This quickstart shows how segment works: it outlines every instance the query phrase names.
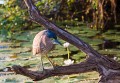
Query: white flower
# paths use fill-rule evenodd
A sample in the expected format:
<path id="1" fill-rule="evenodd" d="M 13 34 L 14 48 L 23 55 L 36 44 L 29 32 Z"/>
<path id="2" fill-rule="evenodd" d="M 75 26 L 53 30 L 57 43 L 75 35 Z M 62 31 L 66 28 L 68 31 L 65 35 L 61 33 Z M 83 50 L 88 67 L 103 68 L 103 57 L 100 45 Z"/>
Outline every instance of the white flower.
<path id="1" fill-rule="evenodd" d="M 64 61 L 65 66 L 66 65 L 70 65 L 74 63 L 74 60 L 68 59 Z"/>
<path id="2" fill-rule="evenodd" d="M 3 23 L 0 24 L 3 25 Z"/>
<path id="3" fill-rule="evenodd" d="M 17 23 L 14 24 L 17 25 Z"/>
<path id="4" fill-rule="evenodd" d="M 115 60 L 117 60 L 117 57 L 112 58 Z"/>
<path id="5" fill-rule="evenodd" d="M 64 49 L 65 48 L 69 47 L 70 43 L 67 42 L 63 44 Z"/>

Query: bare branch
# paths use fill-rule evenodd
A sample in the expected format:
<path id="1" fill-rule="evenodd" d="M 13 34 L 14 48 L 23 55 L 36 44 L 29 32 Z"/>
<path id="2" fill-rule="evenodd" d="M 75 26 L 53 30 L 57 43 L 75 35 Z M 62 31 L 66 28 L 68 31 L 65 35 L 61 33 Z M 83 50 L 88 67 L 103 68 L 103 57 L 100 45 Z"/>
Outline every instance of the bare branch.
<path id="1" fill-rule="evenodd" d="M 81 63 L 68 66 L 56 66 L 54 70 L 47 69 L 46 68 L 44 73 L 42 73 L 38 71 L 34 71 L 28 70 L 20 66 L 14 65 L 16 66 L 13 66 L 14 71 L 18 74 L 19 74 L 29 77 L 34 80 L 35 80 L 35 81 L 44 79 L 48 77 L 54 76 L 67 75 L 71 74 L 75 74 L 91 71 L 96 70 L 96 65 L 95 64 L 91 64 L 87 62 L 83 62 Z"/>

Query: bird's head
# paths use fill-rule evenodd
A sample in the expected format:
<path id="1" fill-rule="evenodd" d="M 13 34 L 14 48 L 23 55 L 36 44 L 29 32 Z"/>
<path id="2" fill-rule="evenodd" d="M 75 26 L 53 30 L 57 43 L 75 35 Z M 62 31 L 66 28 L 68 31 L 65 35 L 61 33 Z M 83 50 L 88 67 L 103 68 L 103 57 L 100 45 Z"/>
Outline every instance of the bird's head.
<path id="1" fill-rule="evenodd" d="M 49 30 L 45 31 L 47 32 L 47 37 L 49 38 L 53 38 L 55 40 L 51 41 L 54 43 L 52 44 L 57 44 L 62 45 L 61 42 L 58 41 L 57 36 L 53 31 Z"/>

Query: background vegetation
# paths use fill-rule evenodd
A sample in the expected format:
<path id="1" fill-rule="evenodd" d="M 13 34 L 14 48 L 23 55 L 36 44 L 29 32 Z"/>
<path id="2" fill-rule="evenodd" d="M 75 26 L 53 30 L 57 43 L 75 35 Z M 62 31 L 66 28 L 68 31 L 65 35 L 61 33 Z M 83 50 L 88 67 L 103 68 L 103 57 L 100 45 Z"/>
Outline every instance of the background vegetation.
<path id="1" fill-rule="evenodd" d="M 119 7 L 120 8 L 118 4 L 120 3 L 119 0 L 33 0 L 36 5 L 43 15 L 47 16 L 50 19 L 56 22 L 57 21 L 65 21 L 69 23 L 70 22 L 74 24 L 75 25 L 77 25 L 77 22 L 73 23 L 75 21 L 82 21 L 87 24 L 89 28 L 90 27 L 94 29 L 105 30 L 109 28 L 113 28 L 111 25 L 113 26 L 115 23 L 119 23 L 119 19 L 118 19 L 120 16 L 119 17 L 120 11 Z M 0 5 L 0 20 L 1 24 L 0 26 L 1 34 L 3 35 L 7 35 L 10 37 L 14 31 L 22 30 L 27 29 L 33 28 L 34 26 L 33 22 L 32 24 L 31 22 L 28 16 L 29 16 L 25 5 L 23 0 L 9 0 L 9 1 L 4 4 L 5 5 Z M 5 33 L 6 32 L 8 33 Z"/>

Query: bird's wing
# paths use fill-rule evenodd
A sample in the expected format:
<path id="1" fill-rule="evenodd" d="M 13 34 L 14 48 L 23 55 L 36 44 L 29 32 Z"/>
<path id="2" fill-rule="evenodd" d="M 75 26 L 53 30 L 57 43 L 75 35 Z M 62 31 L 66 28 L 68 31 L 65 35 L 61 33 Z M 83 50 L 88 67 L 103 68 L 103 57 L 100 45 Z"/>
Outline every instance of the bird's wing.
<path id="1" fill-rule="evenodd" d="M 52 50 L 53 50 L 54 46 L 54 45 L 51 40 L 51 39 L 46 36 L 48 35 L 43 35 L 41 40 L 41 44 L 40 47 L 44 46 L 42 47 L 44 47 L 43 52 L 46 54 Z"/>
<path id="2" fill-rule="evenodd" d="M 40 49 L 40 44 L 42 36 L 45 34 L 46 30 L 42 30 L 44 31 L 41 31 L 37 34 L 36 35 L 34 38 L 33 43 L 33 47 L 32 45 L 33 49 L 32 48 L 33 55 L 39 54 L 37 53 L 40 53 L 41 47 Z"/>

